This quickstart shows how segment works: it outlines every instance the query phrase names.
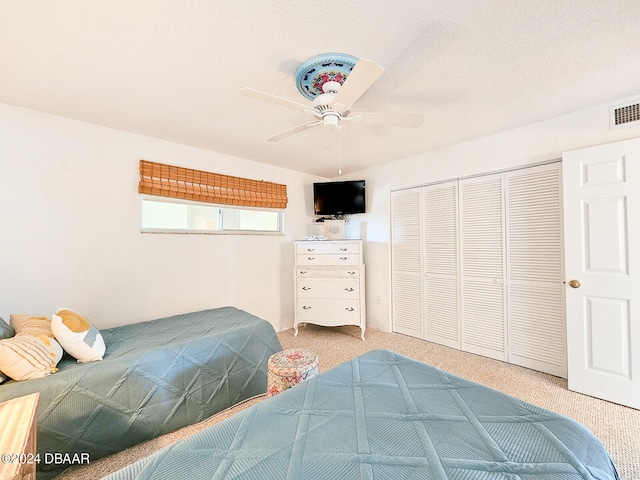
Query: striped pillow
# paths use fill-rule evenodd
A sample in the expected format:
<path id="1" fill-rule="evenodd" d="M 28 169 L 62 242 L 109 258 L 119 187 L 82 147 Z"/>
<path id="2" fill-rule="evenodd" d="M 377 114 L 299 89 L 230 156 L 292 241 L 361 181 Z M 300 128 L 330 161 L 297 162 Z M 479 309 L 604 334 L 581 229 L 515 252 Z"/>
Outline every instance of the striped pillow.
<path id="1" fill-rule="evenodd" d="M 63 351 L 59 343 L 54 339 L 45 335 L 28 335 L 22 334 L 9 339 L 0 340 L 0 371 L 9 377 L 17 381 L 37 378 L 41 378 L 57 371 L 56 366 L 62 357 Z"/>
<path id="2" fill-rule="evenodd" d="M 54 336 L 51 330 L 51 322 L 46 316 L 36 316 L 21 314 L 10 314 L 10 325 L 15 331 L 16 335 L 23 334 L 37 335 L 40 334 L 52 337 Z"/>

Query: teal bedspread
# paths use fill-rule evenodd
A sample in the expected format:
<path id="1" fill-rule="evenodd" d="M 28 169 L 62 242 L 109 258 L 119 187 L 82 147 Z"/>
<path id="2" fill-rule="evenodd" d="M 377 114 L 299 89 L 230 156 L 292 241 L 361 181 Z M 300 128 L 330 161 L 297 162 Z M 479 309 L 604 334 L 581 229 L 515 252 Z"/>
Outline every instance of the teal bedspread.
<path id="1" fill-rule="evenodd" d="M 106 477 L 111 480 L 154 479 L 311 479 L 315 480 L 376 479 L 472 479 L 495 480 L 502 479 L 537 480 L 618 479 L 615 467 L 600 441 L 584 426 L 566 417 L 532 405 L 389 351 L 379 350 L 367 353 L 250 408 Z"/>
<path id="2" fill-rule="evenodd" d="M 74 454 L 88 454 L 89 461 L 114 453 L 151 438 L 200 421 L 236 403 L 266 391 L 268 357 L 282 348 L 271 323 L 233 307 L 224 307 L 133 324 L 101 331 L 107 347 L 106 355 L 102 361 L 80 364 L 70 357 L 61 361 L 58 372 L 45 378 L 0 385 L 0 401 L 40 391 L 37 415 L 37 448 L 40 455 L 37 476 L 39 480 L 53 477 L 71 465 L 57 462 L 66 458 L 60 454 L 69 453 L 68 459 L 74 461 Z"/>

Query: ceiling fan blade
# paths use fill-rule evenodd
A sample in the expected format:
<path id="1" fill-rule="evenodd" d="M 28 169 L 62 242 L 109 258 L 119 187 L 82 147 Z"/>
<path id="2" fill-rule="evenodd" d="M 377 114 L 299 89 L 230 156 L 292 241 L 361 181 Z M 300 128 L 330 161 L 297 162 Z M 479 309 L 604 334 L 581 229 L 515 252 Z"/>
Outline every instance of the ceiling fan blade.
<path id="1" fill-rule="evenodd" d="M 303 131 L 315 126 L 322 124 L 322 121 L 311 122 L 305 123 L 284 131 L 271 137 L 267 138 L 267 141 L 274 142 Z"/>
<path id="2" fill-rule="evenodd" d="M 293 109 L 304 112 L 310 110 L 310 106 L 288 100 L 287 99 L 246 87 L 239 89 L 239 92 L 241 95 L 276 104 L 284 107 Z"/>
<path id="3" fill-rule="evenodd" d="M 371 86 L 384 72 L 384 68 L 372 60 L 361 59 L 360 58 L 349 74 L 333 100 L 332 105 L 340 104 L 348 110 Z"/>
<path id="4" fill-rule="evenodd" d="M 391 126 L 413 128 L 419 127 L 424 121 L 424 116 L 417 114 L 391 113 L 382 113 L 360 112 L 352 114 L 355 116 L 361 116 L 360 124 L 372 125 Z"/>

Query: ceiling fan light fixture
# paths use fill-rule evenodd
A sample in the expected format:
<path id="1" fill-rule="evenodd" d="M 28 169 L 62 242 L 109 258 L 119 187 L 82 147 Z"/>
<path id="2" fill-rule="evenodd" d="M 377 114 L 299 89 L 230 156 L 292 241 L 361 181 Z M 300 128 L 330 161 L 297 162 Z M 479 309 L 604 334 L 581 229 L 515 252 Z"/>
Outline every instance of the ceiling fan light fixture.
<path id="1" fill-rule="evenodd" d="M 322 89 L 323 93 L 337 93 L 342 84 L 342 83 L 335 81 L 326 81 L 326 82 L 322 84 Z"/>
<path id="2" fill-rule="evenodd" d="M 328 114 L 323 116 L 323 126 L 331 129 L 335 131 L 339 131 L 341 128 L 339 115 L 335 114 Z"/>

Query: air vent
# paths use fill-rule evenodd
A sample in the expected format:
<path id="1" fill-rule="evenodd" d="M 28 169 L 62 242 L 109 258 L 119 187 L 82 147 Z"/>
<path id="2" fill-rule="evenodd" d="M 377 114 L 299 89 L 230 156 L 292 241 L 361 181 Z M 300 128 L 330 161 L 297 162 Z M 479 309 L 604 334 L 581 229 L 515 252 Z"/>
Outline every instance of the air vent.
<path id="1" fill-rule="evenodd" d="M 638 124 L 640 121 L 640 102 L 635 103 L 622 106 L 614 107 L 610 108 L 610 127 L 611 129 L 629 125 L 630 124 Z"/>

